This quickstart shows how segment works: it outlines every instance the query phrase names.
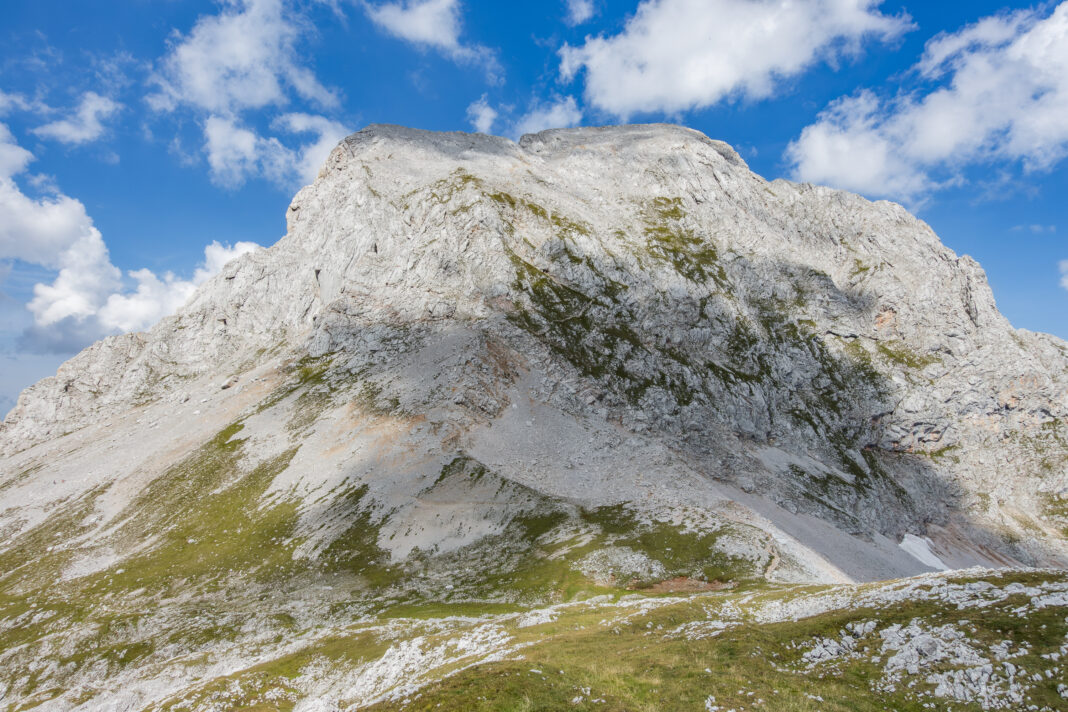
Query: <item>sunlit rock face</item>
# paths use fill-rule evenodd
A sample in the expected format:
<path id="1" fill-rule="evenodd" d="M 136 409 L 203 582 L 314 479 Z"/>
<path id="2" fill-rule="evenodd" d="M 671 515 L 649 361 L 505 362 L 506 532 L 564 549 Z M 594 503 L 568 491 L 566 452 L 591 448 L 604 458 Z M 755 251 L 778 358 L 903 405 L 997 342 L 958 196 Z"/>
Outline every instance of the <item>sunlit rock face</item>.
<path id="1" fill-rule="evenodd" d="M 1068 560 L 1068 345 L 1053 337 L 1014 329 L 998 312 L 980 266 L 944 247 L 928 226 L 895 204 L 754 175 L 731 147 L 679 126 L 652 125 L 546 131 L 520 140 L 375 125 L 344 140 L 287 210 L 288 233 L 271 248 L 241 257 L 199 288 L 190 303 L 147 333 L 112 337 L 87 349 L 24 394 L 0 428 L 0 581 L 7 635 L 30 626 L 23 646 L 0 644 L 0 692 L 27 702 L 42 694 L 27 672 L 34 659 L 49 659 L 57 709 L 84 707 L 137 709 L 207 688 L 229 674 L 307 651 L 360 620 L 378 646 L 386 633 L 370 623 L 396 606 L 465 605 L 488 615 L 500 606 L 532 608 L 620 590 L 705 595 L 755 581 L 837 583 L 884 579 L 965 566 L 1063 566 Z M 432 672 L 514 653 L 505 630 L 457 627 L 457 640 L 431 642 L 427 630 L 403 627 L 406 649 L 321 670 L 277 695 L 366 703 L 435 679 Z M 103 653 L 108 643 L 143 651 L 118 665 Z M 118 632 L 101 634 L 107 615 L 123 620 Z"/>

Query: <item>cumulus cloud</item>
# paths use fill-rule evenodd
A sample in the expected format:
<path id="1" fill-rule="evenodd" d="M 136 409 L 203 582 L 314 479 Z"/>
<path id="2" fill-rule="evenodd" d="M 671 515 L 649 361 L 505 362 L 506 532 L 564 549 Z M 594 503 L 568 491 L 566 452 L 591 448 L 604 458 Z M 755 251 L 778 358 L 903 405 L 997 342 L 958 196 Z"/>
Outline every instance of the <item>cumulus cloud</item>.
<path id="1" fill-rule="evenodd" d="M 286 149 L 273 159 L 267 175 L 279 183 L 293 182 L 294 175 L 302 184 L 312 183 L 331 152 L 341 140 L 353 132 L 346 125 L 320 116 L 302 113 L 290 113 L 281 116 L 272 123 L 273 128 L 293 134 L 313 134 L 315 139 L 302 145 L 297 150 Z M 280 162 L 277 157 L 285 157 Z"/>
<path id="2" fill-rule="evenodd" d="M 104 120 L 110 118 L 120 111 L 122 105 L 115 101 L 88 90 L 83 96 L 78 107 L 70 117 L 49 123 L 32 130 L 35 135 L 70 144 L 83 144 L 98 138 L 105 132 Z"/>
<path id="3" fill-rule="evenodd" d="M 182 305 L 198 285 L 217 273 L 228 261 L 259 247 L 246 241 L 230 247 L 215 242 L 205 248 L 205 259 L 188 281 L 167 272 L 161 277 L 145 269 L 132 271 L 127 276 L 137 284 L 133 291 L 125 290 L 120 270 L 111 263 L 107 247 L 81 202 L 46 185 L 47 194 L 34 198 L 22 191 L 16 180 L 34 158 L 31 153 L 18 145 L 7 126 L 0 123 L 0 211 L 5 217 L 0 223 L 0 260 L 18 260 L 56 270 L 52 282 L 34 284 L 33 297 L 27 305 L 34 322 L 22 337 L 22 348 L 40 352 L 72 352 L 107 334 L 147 328 Z"/>
<path id="4" fill-rule="evenodd" d="M 567 0 L 567 23 L 573 26 L 584 23 L 591 19 L 595 13 L 595 8 L 593 0 Z"/>
<path id="5" fill-rule="evenodd" d="M 7 126 L 0 123 L 0 213 L 4 216 L 0 223 L 0 259 L 16 259 L 57 269 L 62 267 L 58 256 L 77 242 L 91 242 L 95 237 L 95 231 L 82 203 L 55 191 L 36 198 L 26 195 L 16 183 L 15 176 L 23 172 L 34 158 L 30 152 L 18 145 Z"/>
<path id="6" fill-rule="evenodd" d="M 213 116 L 208 118 L 204 126 L 205 148 L 213 181 L 220 185 L 231 187 L 242 185 L 248 175 L 257 172 L 260 151 L 258 136 L 250 130 L 238 126 L 234 119 Z"/>
<path id="7" fill-rule="evenodd" d="M 498 116 L 498 112 L 490 106 L 487 100 L 485 93 L 481 98 L 468 106 L 467 111 L 467 117 L 472 127 L 479 133 L 489 134 Z"/>
<path id="8" fill-rule="evenodd" d="M 214 241 L 206 247 L 204 260 L 196 269 L 191 280 L 182 280 L 169 271 L 160 277 L 148 269 L 129 271 L 128 276 L 136 281 L 137 287 L 132 293 L 111 293 L 97 313 L 97 318 L 104 332 L 124 332 L 148 329 L 162 318 L 175 312 L 188 301 L 198 286 L 220 272 L 227 263 L 243 255 L 261 249 L 258 244 L 250 242 L 239 242 L 231 247 Z"/>
<path id="9" fill-rule="evenodd" d="M 449 52 L 458 51 L 461 46 L 459 40 L 461 25 L 457 0 L 408 0 L 404 2 L 385 3 L 380 5 L 368 5 L 367 10 L 370 19 L 391 34 L 399 38 L 418 44 L 423 44 Z"/>
<path id="10" fill-rule="evenodd" d="M 172 314 L 187 302 L 198 286 L 218 273 L 226 263 L 261 247 L 252 242 L 240 242 L 232 246 L 224 246 L 216 241 L 205 247 L 205 257 L 190 279 L 181 279 L 169 271 L 160 276 L 148 269 L 130 270 L 127 276 L 137 284 L 131 292 L 123 287 L 120 271 L 110 263 L 106 246 L 97 231 L 94 240 L 76 243 L 59 258 L 64 265 L 52 284 L 34 285 L 34 298 L 27 306 L 34 318 L 34 324 L 23 333 L 20 345 L 26 350 L 47 353 L 62 353 L 75 351 L 107 335 L 148 329 L 164 317 Z"/>
<path id="11" fill-rule="evenodd" d="M 224 0 L 220 14 L 200 17 L 187 35 L 177 36 L 153 77 L 158 90 L 147 99 L 159 111 L 173 111 L 184 106 L 198 116 L 204 137 L 203 150 L 213 184 L 234 189 L 254 177 L 265 177 L 289 190 L 312 180 L 331 149 L 350 131 L 342 124 L 322 115 L 290 111 L 275 117 L 270 128 L 291 135 L 313 134 L 314 139 L 292 146 L 275 136 L 263 136 L 243 119 L 245 112 L 288 105 L 295 96 L 327 110 L 340 106 L 338 95 L 321 84 L 300 56 L 299 42 L 309 29 L 307 19 L 287 0 Z M 172 150 L 185 163 L 193 162 L 199 158 L 186 152 L 177 139 L 171 143 Z M 340 13 L 337 2 L 326 2 Z"/>
<path id="12" fill-rule="evenodd" d="M 109 294 L 121 288 L 121 273 L 110 261 L 107 248 L 99 231 L 90 225 L 88 233 L 71 241 L 69 245 L 53 258 L 59 265 L 59 272 L 52 284 L 35 284 L 34 297 L 27 306 L 34 316 L 35 323 L 40 326 L 49 326 L 69 317 L 81 321 L 93 316 L 98 310 Z"/>
<path id="13" fill-rule="evenodd" d="M 350 131 L 345 125 L 320 116 L 301 113 L 290 113 L 278 117 L 272 124 L 273 128 L 292 134 L 314 134 L 316 138 L 295 148 L 286 147 L 278 138 L 261 136 L 238 123 L 235 119 L 216 116 L 209 117 L 204 126 L 205 148 L 213 181 L 219 185 L 232 188 L 240 186 L 251 177 L 265 177 L 285 187 L 312 182 L 330 152 Z"/>
<path id="14" fill-rule="evenodd" d="M 893 40 L 911 27 L 907 17 L 882 15 L 876 8 L 882 0 L 811 0 L 803 3 L 790 0 L 644 0 L 619 34 L 587 38 L 581 47 L 564 46 L 561 51 L 561 74 L 566 82 L 585 71 L 585 98 L 590 105 L 624 118 L 639 112 L 678 112 L 710 106 L 730 96 L 758 99 L 770 96 L 779 81 L 798 74 L 817 61 L 857 51 L 863 39 Z"/>
<path id="15" fill-rule="evenodd" d="M 1064 260 L 1059 263 L 1059 267 L 1061 275 L 1060 285 L 1065 289 L 1068 290 L 1068 260 Z"/>
<path id="16" fill-rule="evenodd" d="M 499 73 L 499 66 L 492 51 L 480 45 L 469 45 L 461 42 L 462 25 L 459 0 L 399 0 L 399 1 L 365 5 L 368 16 L 375 24 L 391 35 L 417 45 L 438 50 L 457 61 L 483 64 L 492 79 Z"/>
<path id="17" fill-rule="evenodd" d="M 581 122 L 583 115 L 574 98 L 569 96 L 565 98 L 558 98 L 551 102 L 533 105 L 532 109 L 517 121 L 514 128 L 514 132 L 517 136 L 530 133 L 535 133 L 552 128 L 563 128 L 575 126 Z"/>
<path id="18" fill-rule="evenodd" d="M 325 108 L 336 107 L 339 102 L 335 93 L 321 84 L 310 69 L 302 62 L 297 45 L 305 30 L 304 19 L 289 10 L 284 0 L 225 0 L 223 11 L 217 15 L 200 17 L 188 35 L 176 37 L 153 78 L 158 90 L 147 98 L 151 106 L 162 111 L 170 111 L 181 105 L 193 106 L 208 112 L 223 114 L 287 103 L 287 89 L 293 90 L 301 97 Z"/>
<path id="19" fill-rule="evenodd" d="M 1025 171 L 1046 171 L 1068 154 L 1068 3 L 1062 3 L 1050 14 L 1031 9 L 987 18 L 954 33 L 937 36 L 927 44 L 923 56 L 913 69 L 924 86 L 912 92 L 885 99 L 868 90 L 836 100 L 786 149 L 795 178 L 913 202 L 940 188 L 962 182 L 964 169 L 971 165 L 995 162 L 1019 162 Z"/>

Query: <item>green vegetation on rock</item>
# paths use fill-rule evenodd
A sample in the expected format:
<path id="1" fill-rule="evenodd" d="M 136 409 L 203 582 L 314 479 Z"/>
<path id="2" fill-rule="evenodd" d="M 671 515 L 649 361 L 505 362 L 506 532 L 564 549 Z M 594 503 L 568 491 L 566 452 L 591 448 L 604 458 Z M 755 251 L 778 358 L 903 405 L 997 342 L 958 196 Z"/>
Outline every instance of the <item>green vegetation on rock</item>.
<path id="1" fill-rule="evenodd" d="M 690 281 L 702 284 L 711 283 L 720 288 L 726 287 L 728 283 L 727 274 L 720 262 L 718 251 L 706 236 L 699 236 L 690 228 L 685 225 L 686 212 L 682 209 L 682 198 L 657 197 L 646 207 L 643 227 L 648 253 L 657 259 L 670 263 L 678 273 Z"/>

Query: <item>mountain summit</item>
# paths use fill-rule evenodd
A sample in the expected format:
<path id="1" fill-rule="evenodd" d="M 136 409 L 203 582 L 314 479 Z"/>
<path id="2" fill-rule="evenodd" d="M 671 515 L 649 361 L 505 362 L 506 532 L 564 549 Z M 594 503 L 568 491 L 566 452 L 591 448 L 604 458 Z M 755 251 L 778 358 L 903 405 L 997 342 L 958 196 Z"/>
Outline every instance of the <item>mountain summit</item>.
<path id="1" fill-rule="evenodd" d="M 23 393 L 0 427 L 0 669 L 0 703 L 50 700 L 53 709 L 207 709 L 236 685 L 298 705 L 386 704 L 475 664 L 513 659 L 522 646 L 511 626 L 547 624 L 592 593 L 637 605 L 610 615 L 632 616 L 659 593 L 732 591 L 735 587 L 868 582 L 967 567 L 1068 566 L 1068 343 L 1013 327 L 998 311 L 980 266 L 946 248 L 928 226 L 897 205 L 811 185 L 761 179 L 728 145 L 674 125 L 549 130 L 520 140 L 374 125 L 343 140 L 287 210 L 287 235 L 270 248 L 234 260 L 181 310 L 146 333 L 115 335 L 90 347 Z M 459 624 L 455 616 L 505 614 L 512 623 Z M 384 614 L 400 607 L 422 622 L 407 628 Z M 425 611 L 449 606 L 450 623 L 428 624 Z M 361 652 L 348 660 L 333 644 L 345 637 Z M 279 660 L 295 674 L 277 683 Z"/>

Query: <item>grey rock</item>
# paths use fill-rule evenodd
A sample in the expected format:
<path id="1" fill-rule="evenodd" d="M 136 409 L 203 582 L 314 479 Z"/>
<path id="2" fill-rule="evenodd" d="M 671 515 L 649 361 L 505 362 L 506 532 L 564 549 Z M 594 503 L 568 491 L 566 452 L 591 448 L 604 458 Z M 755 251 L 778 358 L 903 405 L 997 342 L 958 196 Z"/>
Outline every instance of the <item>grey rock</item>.
<path id="1" fill-rule="evenodd" d="M 906 533 L 926 534 L 950 566 L 989 563 L 1065 564 L 1066 546 L 1056 527 L 1041 525 L 1049 497 L 1068 488 L 1068 345 L 1052 336 L 1014 329 L 998 311 L 981 267 L 943 246 L 931 229 L 898 205 L 812 185 L 761 179 L 728 145 L 675 125 L 550 130 L 515 142 L 495 137 L 374 125 L 347 138 L 331 153 L 315 182 L 298 193 L 287 210 L 287 234 L 269 249 L 245 255 L 199 288 L 189 303 L 146 333 L 115 336 L 93 345 L 25 391 L 0 427 L 0 454 L 19 462 L 42 457 L 60 436 L 121 416 L 135 407 L 205 394 L 194 384 L 265 375 L 261 367 L 328 355 L 352 372 L 362 369 L 399 412 L 424 414 L 448 443 L 462 443 L 490 459 L 484 428 L 500 432 L 522 370 L 534 371 L 528 394 L 604 438 L 618 425 L 635 434 L 640 447 L 623 446 L 612 456 L 625 459 L 636 449 L 694 473 L 753 513 L 746 521 L 783 532 L 854 579 L 905 574 L 926 568 L 891 546 Z M 526 475 L 503 472 L 547 491 L 585 492 L 581 476 L 551 474 L 583 452 L 563 448 Z M 669 488 L 659 488 L 657 502 L 673 502 Z"/>

